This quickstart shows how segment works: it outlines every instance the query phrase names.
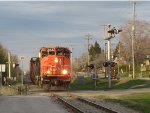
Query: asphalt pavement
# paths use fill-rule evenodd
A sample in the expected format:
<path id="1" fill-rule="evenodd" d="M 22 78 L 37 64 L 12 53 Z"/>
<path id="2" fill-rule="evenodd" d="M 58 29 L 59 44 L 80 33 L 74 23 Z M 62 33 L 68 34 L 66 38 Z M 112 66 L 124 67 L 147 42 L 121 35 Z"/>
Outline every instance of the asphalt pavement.
<path id="1" fill-rule="evenodd" d="M 61 106 L 60 105 L 53 102 L 50 97 L 42 96 L 0 96 L 0 113 L 68 113 L 67 110 L 66 110 Z"/>

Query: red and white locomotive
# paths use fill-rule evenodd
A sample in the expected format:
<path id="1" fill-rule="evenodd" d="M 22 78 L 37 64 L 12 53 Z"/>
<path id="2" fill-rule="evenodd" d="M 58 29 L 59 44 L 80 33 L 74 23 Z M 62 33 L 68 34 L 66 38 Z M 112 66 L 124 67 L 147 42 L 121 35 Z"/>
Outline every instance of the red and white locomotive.
<path id="1" fill-rule="evenodd" d="M 61 86 L 66 87 L 70 84 L 71 80 L 71 65 L 70 56 L 71 52 L 68 48 L 62 47 L 56 46 L 58 47 L 42 47 L 40 50 L 39 57 L 32 57 L 30 61 L 30 77 L 32 82 L 36 84 L 38 84 L 42 86 L 44 84 L 49 84 L 51 86 Z"/>

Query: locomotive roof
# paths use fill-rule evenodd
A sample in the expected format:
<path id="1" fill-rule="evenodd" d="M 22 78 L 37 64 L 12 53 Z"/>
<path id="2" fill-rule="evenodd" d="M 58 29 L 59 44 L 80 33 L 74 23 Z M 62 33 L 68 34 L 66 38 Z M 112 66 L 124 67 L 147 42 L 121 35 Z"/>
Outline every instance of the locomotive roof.
<path id="1" fill-rule="evenodd" d="M 58 48 L 61 48 L 66 49 L 71 52 L 69 49 L 70 48 L 59 46 L 51 46 L 47 47 L 41 47 L 41 49 L 39 50 L 51 48 L 56 48 L 54 49 Z"/>

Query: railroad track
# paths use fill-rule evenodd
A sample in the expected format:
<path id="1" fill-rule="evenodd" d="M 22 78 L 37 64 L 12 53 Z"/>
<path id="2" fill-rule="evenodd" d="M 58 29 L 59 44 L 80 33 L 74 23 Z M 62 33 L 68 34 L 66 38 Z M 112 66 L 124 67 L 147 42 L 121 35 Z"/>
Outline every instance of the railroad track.
<path id="1" fill-rule="evenodd" d="M 75 95 L 69 93 L 67 96 L 63 96 L 63 97 L 59 95 L 53 93 L 53 94 L 50 95 L 57 98 L 56 99 L 62 103 L 70 109 L 75 113 L 119 113 L 115 111 L 114 111 L 111 109 L 107 108 L 104 106 L 102 106 L 86 99 Z"/>

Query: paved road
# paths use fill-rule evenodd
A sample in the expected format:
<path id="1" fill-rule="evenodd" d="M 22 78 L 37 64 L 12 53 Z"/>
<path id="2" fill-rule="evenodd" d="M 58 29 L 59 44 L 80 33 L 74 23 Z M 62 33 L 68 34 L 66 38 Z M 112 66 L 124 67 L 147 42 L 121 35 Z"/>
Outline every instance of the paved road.
<path id="1" fill-rule="evenodd" d="M 39 96 L 0 96 L 0 113 L 68 113 L 63 107 L 58 104 L 54 103 L 50 98 L 51 97 Z"/>

